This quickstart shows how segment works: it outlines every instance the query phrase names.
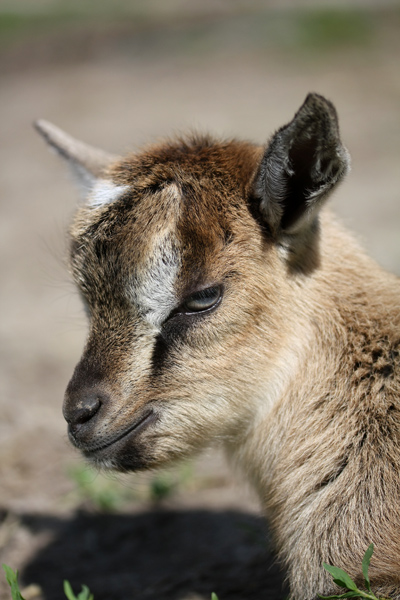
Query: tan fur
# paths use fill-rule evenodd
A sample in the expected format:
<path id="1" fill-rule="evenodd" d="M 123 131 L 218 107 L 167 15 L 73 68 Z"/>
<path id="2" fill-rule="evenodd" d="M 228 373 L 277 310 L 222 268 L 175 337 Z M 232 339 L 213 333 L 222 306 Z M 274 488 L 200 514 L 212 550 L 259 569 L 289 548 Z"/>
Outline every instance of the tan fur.
<path id="1" fill-rule="evenodd" d="M 317 95 L 309 96 L 291 123 L 277 131 L 266 150 L 241 141 L 219 142 L 201 136 L 167 142 L 113 162 L 97 176 L 129 190 L 110 204 L 80 207 L 71 229 L 71 270 L 90 313 L 90 329 L 86 347 L 67 390 L 64 409 L 73 443 L 95 464 L 125 470 L 152 468 L 190 454 L 217 439 L 248 475 L 258 491 L 280 555 L 287 567 L 292 598 L 308 600 L 337 591 L 322 567 L 322 561 L 344 568 L 361 583 L 361 559 L 370 542 L 376 544 L 370 572 L 374 590 L 385 596 L 400 599 L 400 310 L 400 282 L 373 263 L 321 204 L 349 167 L 347 154 L 339 140 L 336 114 L 332 105 Z M 185 303 L 199 290 L 221 285 L 221 299 L 208 311 L 188 314 Z M 149 291 L 166 304 L 155 318 L 149 314 Z"/>

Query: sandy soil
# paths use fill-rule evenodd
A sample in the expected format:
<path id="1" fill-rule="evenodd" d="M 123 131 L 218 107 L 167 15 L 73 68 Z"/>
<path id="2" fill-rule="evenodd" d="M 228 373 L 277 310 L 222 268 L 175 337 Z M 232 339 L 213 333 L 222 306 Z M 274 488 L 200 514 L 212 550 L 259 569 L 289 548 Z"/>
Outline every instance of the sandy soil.
<path id="1" fill-rule="evenodd" d="M 20 569 L 23 585 L 38 584 L 42 590 L 29 589 L 25 595 L 50 600 L 63 599 L 62 580 L 68 578 L 76 589 L 82 583 L 88 584 L 98 600 L 153 599 L 208 599 L 214 590 L 221 599 L 281 598 L 282 577 L 276 566 L 258 512 L 258 502 L 238 477 L 234 478 L 217 449 L 194 461 L 192 476 L 162 502 L 149 502 L 145 480 L 130 477 L 122 484 L 132 493 L 119 512 L 104 514 L 99 509 L 94 492 L 77 491 L 77 477 L 68 474 L 72 468 L 79 469 L 80 459 L 69 445 L 60 409 L 65 386 L 82 349 L 86 328 L 82 312 L 63 265 L 65 230 L 78 198 L 61 165 L 30 128 L 34 118 L 45 117 L 79 137 L 116 153 L 135 148 L 147 141 L 192 127 L 227 136 L 239 136 L 262 142 L 279 126 L 289 119 L 311 89 L 334 100 L 340 116 L 342 134 L 353 158 L 353 171 L 332 201 L 332 205 L 382 265 L 400 274 L 400 69 L 399 64 L 400 37 L 390 28 L 377 31 L 372 44 L 304 53 L 251 42 L 251 29 L 242 32 L 240 21 L 220 22 L 212 23 L 214 37 L 221 33 L 223 43 L 199 37 L 197 47 L 184 42 L 185 29 L 153 29 L 137 36 L 96 34 L 88 47 L 81 31 L 72 41 L 82 50 L 82 57 L 70 51 L 68 36 L 32 40 L 32 54 L 13 51 L 18 60 L 3 66 L 0 87 L 2 142 L 0 148 L 0 247 L 1 314 L 0 331 L 0 561 Z M 0 598 L 8 598 L 4 577 L 0 577 Z"/>

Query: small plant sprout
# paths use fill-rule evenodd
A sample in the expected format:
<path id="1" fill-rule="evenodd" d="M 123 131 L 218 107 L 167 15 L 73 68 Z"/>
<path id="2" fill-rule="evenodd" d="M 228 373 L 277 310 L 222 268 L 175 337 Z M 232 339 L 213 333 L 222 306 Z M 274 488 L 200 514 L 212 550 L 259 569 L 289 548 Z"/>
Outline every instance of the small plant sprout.
<path id="1" fill-rule="evenodd" d="M 80 593 L 76 596 L 73 591 L 69 581 L 65 580 L 64 583 L 64 592 L 68 600 L 93 600 L 94 596 L 90 592 L 89 588 L 85 585 L 82 585 L 82 589 Z"/>
<path id="2" fill-rule="evenodd" d="M 211 595 L 211 600 L 218 600 L 218 596 L 213 592 Z"/>
<path id="3" fill-rule="evenodd" d="M 11 589 L 11 594 L 12 600 L 25 600 L 21 594 L 19 587 L 18 580 L 18 570 L 13 571 L 13 569 L 3 563 L 3 568 L 5 572 L 7 581 Z M 64 593 L 68 600 L 94 600 L 94 596 L 86 585 L 83 585 L 80 593 L 76 596 L 73 591 L 69 582 L 64 580 Z"/>
<path id="4" fill-rule="evenodd" d="M 337 600 L 347 598 L 364 598 L 368 600 L 387 600 L 383 598 L 379 598 L 372 592 L 368 572 L 371 559 L 374 550 L 374 546 L 372 543 L 365 552 L 362 562 L 362 570 L 367 591 L 360 590 L 350 576 L 342 569 L 323 563 L 323 567 L 332 575 L 334 583 L 348 590 L 343 594 L 327 596 L 317 595 L 324 600 Z"/>

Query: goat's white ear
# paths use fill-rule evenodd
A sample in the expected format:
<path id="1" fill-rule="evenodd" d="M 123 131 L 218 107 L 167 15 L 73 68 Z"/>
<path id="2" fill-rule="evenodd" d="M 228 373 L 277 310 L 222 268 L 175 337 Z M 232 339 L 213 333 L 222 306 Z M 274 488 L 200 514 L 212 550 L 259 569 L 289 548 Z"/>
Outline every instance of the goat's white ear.
<path id="1" fill-rule="evenodd" d="M 263 156 L 255 182 L 255 194 L 259 198 L 261 214 L 275 236 L 286 235 L 292 236 L 314 225 L 317 214 L 328 195 L 348 171 L 350 163 L 349 154 L 340 141 L 337 114 L 333 104 L 318 94 L 309 94 L 291 122 L 279 129 L 272 138 Z"/>
<path id="2" fill-rule="evenodd" d="M 119 157 L 102 151 L 76 139 L 69 135 L 59 128 L 47 121 L 43 120 L 39 120 L 34 123 L 36 129 L 50 146 L 65 160 L 71 169 L 83 192 L 86 193 L 92 189 L 107 167 L 113 162 L 117 161 Z"/>

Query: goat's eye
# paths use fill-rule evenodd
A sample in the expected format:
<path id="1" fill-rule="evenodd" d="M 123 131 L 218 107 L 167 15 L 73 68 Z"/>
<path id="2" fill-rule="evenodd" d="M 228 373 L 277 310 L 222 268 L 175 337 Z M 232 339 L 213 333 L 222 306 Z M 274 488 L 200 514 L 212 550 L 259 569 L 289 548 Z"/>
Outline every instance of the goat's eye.
<path id="1" fill-rule="evenodd" d="M 222 294 L 222 290 L 220 286 L 213 286 L 194 293 L 188 297 L 186 299 L 182 304 L 181 307 L 182 312 L 192 313 L 205 311 L 212 308 L 218 304 L 221 298 Z"/>

